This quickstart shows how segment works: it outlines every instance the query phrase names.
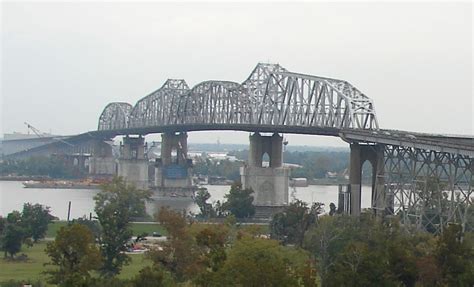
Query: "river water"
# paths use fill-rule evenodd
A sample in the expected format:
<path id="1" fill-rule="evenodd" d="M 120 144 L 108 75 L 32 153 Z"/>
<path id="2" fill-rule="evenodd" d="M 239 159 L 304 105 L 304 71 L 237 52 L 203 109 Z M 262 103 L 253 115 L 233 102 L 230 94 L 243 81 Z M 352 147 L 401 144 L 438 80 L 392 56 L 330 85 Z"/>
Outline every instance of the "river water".
<path id="1" fill-rule="evenodd" d="M 71 201 L 71 219 L 86 216 L 88 217 L 91 212 L 93 215 L 94 203 L 93 197 L 99 190 L 73 189 L 47 189 L 23 188 L 22 182 L 16 181 L 0 181 L 0 215 L 5 216 L 10 212 L 14 210 L 21 210 L 24 203 L 29 202 L 33 204 L 38 203 L 51 207 L 51 214 L 62 220 L 67 219 L 68 202 Z M 313 185 L 306 187 L 297 187 L 294 193 L 294 197 L 310 204 L 313 202 L 321 202 L 325 204 L 325 211 L 329 212 L 329 205 L 332 201 L 337 207 L 338 193 L 338 186 L 334 185 Z M 185 209 L 191 212 L 198 213 L 198 208 L 194 203 L 177 199 L 172 201 L 150 202 L 147 206 L 148 213 L 152 214 L 157 210 L 157 206 L 163 206 L 167 205 L 174 208 Z M 220 200 L 222 202 L 225 194 L 229 191 L 230 186 L 205 186 L 211 195 L 209 202 Z M 371 186 L 362 186 L 362 208 L 370 207 L 371 197 Z"/>

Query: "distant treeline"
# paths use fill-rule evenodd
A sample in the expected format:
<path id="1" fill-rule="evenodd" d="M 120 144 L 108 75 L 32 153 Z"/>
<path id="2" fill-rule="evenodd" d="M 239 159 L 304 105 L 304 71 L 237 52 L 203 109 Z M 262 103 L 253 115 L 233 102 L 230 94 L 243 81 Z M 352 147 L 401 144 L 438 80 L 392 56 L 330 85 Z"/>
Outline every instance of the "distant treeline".
<path id="1" fill-rule="evenodd" d="M 285 163 L 300 165 L 302 167 L 293 168 L 291 172 L 291 177 L 304 177 L 310 179 L 319 179 L 327 177 L 328 172 L 337 174 L 336 178 L 342 179 L 347 172 L 349 165 L 350 151 L 331 151 L 284 151 L 283 158 Z M 239 169 L 244 162 L 248 160 L 248 150 L 236 150 L 228 152 L 228 155 L 235 156 L 240 162 L 233 162 L 226 160 L 213 161 L 209 159 L 194 160 L 194 173 L 197 174 L 213 176 L 221 176 L 231 180 L 237 180 L 240 178 Z M 371 164 L 365 163 L 363 167 L 363 178 L 366 183 L 370 182 L 371 174 Z M 262 160 L 268 160 L 268 157 Z"/>
<path id="2" fill-rule="evenodd" d="M 228 144 L 206 143 L 199 144 L 197 143 L 189 143 L 188 147 L 190 151 L 215 152 L 219 152 L 238 151 L 248 150 L 249 146 L 248 144 Z M 309 151 L 329 151 L 340 152 L 349 151 L 349 147 L 338 147 L 318 146 L 296 145 L 290 145 L 286 146 L 286 151 L 298 151 L 302 152 Z"/>
<path id="3" fill-rule="evenodd" d="M 309 179 L 324 178 L 328 172 L 335 172 L 341 175 L 347 167 L 348 169 L 349 157 L 349 151 L 285 151 L 283 154 L 284 163 L 296 164 L 302 166 L 299 168 L 292 169 L 292 177 L 305 177 Z M 228 153 L 235 156 L 241 160 L 248 160 L 248 150 L 243 150 L 241 151 L 233 151 Z"/>
<path id="4" fill-rule="evenodd" d="M 0 175 L 36 176 L 47 176 L 53 178 L 79 178 L 84 176 L 83 172 L 79 171 L 73 167 L 67 165 L 62 159 L 55 157 L 32 157 L 24 160 L 6 160 L 0 163 Z"/>

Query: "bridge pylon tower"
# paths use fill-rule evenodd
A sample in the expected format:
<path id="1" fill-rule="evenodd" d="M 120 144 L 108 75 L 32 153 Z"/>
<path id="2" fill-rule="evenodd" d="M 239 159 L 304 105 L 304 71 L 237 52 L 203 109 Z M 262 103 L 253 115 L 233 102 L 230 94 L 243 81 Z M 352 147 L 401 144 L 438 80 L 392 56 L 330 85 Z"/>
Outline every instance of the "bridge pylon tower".
<path id="1" fill-rule="evenodd" d="M 155 177 L 154 186 L 159 196 L 176 196 L 191 197 L 193 192 L 192 177 L 192 160 L 187 158 L 187 132 L 168 132 L 166 133 L 162 133 L 161 150 L 161 158 L 157 159 L 155 165 Z"/>
<path id="2" fill-rule="evenodd" d="M 289 176 L 290 172 L 289 168 L 283 166 L 283 155 L 282 151 L 283 137 L 276 133 L 271 136 L 263 136 L 257 132 L 249 136 L 250 141 L 249 156 L 247 164 L 240 169 L 241 177 L 243 188 L 251 188 L 254 192 L 254 204 L 257 208 L 269 210 L 284 206 L 288 204 Z M 268 165 L 264 165 L 263 158 L 266 153 L 269 159 Z"/>

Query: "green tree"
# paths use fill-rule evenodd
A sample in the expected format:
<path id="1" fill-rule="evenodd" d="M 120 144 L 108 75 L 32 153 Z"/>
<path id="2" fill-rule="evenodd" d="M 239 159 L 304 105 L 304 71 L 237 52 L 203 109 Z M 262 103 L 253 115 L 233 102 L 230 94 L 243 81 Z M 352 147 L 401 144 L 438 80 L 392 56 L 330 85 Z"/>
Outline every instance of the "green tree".
<path id="1" fill-rule="evenodd" d="M 101 249 L 104 259 L 104 263 L 101 269 L 101 274 L 107 277 L 113 276 L 119 273 L 123 265 L 129 263 L 130 259 L 125 253 L 128 243 L 132 236 L 132 231 L 130 225 L 131 218 L 141 216 L 145 213 L 145 200 L 149 199 L 150 195 L 148 191 L 139 190 L 131 185 L 127 185 L 125 181 L 120 177 L 116 177 L 109 183 L 104 185 L 102 191 L 95 196 L 95 211 L 102 230 L 99 241 L 101 245 Z"/>
<path id="2" fill-rule="evenodd" d="M 50 283 L 57 284 L 60 286 L 87 286 L 87 283 L 90 279 L 90 271 L 97 270 L 101 265 L 102 258 L 100 251 L 96 245 L 93 235 L 86 226 L 79 224 L 73 224 L 67 226 L 61 227 L 56 236 L 55 240 L 47 244 L 46 251 L 51 260 L 51 264 L 57 266 L 58 269 L 45 272 L 50 274 Z"/>
<path id="3" fill-rule="evenodd" d="M 157 265 L 162 267 L 174 275 L 177 281 L 183 281 L 189 279 L 201 272 L 202 268 L 198 261 L 200 257 L 200 251 L 193 236 L 188 229 L 188 225 L 184 216 L 177 212 L 166 208 L 161 208 L 157 215 L 157 221 L 166 229 L 168 234 L 166 242 L 162 244 L 161 248 L 151 250 L 147 256 Z"/>
<path id="4" fill-rule="evenodd" d="M 72 223 L 82 224 L 83 225 L 89 228 L 89 229 L 93 234 L 96 241 L 100 241 L 98 240 L 100 239 L 102 230 L 100 225 L 98 221 L 96 220 L 90 220 L 85 218 L 79 217 L 81 218 L 74 219 L 73 218 Z"/>
<path id="5" fill-rule="evenodd" d="M 212 281 L 212 286 L 281 286 L 298 286 L 298 277 L 282 246 L 279 245 L 277 241 L 257 238 L 243 237 L 234 244 L 228 253 L 227 259 L 216 274 L 216 279 Z"/>
<path id="6" fill-rule="evenodd" d="M 316 222 L 318 216 L 322 211 L 321 206 L 324 204 L 318 203 L 313 204 L 312 208 L 308 207 L 307 203 L 300 200 L 296 200 L 289 205 L 281 212 L 274 215 L 270 224 L 271 234 L 272 238 L 280 240 L 285 244 L 295 244 L 301 247 L 303 243 L 305 233 L 311 225 Z"/>
<path id="7" fill-rule="evenodd" d="M 312 252 L 317 261 L 319 270 L 323 284 L 325 281 L 327 272 L 334 263 L 339 253 L 341 252 L 351 239 L 352 235 L 351 234 L 357 223 L 355 218 L 347 216 L 322 216 L 317 222 L 317 224 L 311 226 L 305 236 L 304 248 Z"/>
<path id="8" fill-rule="evenodd" d="M 444 279 L 448 286 L 474 286 L 474 254 L 473 247 L 469 245 L 467 241 L 462 241 L 462 229 L 460 225 L 453 225 L 448 226 L 440 237 L 437 244 L 436 257 Z"/>
<path id="9" fill-rule="evenodd" d="M 21 213 L 17 211 L 13 211 L 7 215 L 3 225 L 3 231 L 0 238 L 1 248 L 4 252 L 4 256 L 7 257 L 8 256 L 13 259 L 14 257 L 21 249 L 23 243 L 31 244 L 27 239 L 27 230 L 21 220 Z"/>
<path id="10" fill-rule="evenodd" d="M 1 216 L 0 217 L 0 236 L 2 235 L 6 225 L 6 218 L 5 218 Z"/>
<path id="11" fill-rule="evenodd" d="M 252 195 L 253 191 L 250 189 L 242 189 L 242 184 L 234 181 L 228 194 L 225 195 L 226 202 L 224 202 L 223 208 L 232 214 L 237 218 L 241 219 L 250 217 L 255 214 L 255 207 L 253 204 L 254 199 Z"/>
<path id="12" fill-rule="evenodd" d="M 360 217 L 340 216 L 323 216 L 318 221 L 308 232 L 305 239 L 305 247 L 312 252 L 317 260 L 323 286 L 375 286 L 379 285 L 388 286 L 396 285 L 413 286 L 419 276 L 417 268 L 417 259 L 429 254 L 418 242 L 427 242 L 426 238 L 418 237 L 404 231 L 395 220 L 388 220 L 384 222 L 367 213 L 363 213 Z"/>
<path id="13" fill-rule="evenodd" d="M 204 267 L 202 271 L 194 277 L 194 282 L 199 286 L 210 286 L 210 282 L 214 280 L 216 272 L 218 272 L 227 258 L 226 251 L 226 244 L 228 244 L 229 234 L 230 231 L 228 227 L 224 225 L 214 225 L 212 226 L 206 226 L 202 229 L 198 231 L 195 237 L 197 244 L 200 249 L 200 255 L 198 263 Z"/>
<path id="14" fill-rule="evenodd" d="M 25 203 L 22 210 L 21 220 L 27 231 L 27 235 L 32 238 L 35 243 L 40 239 L 44 238 L 48 228 L 48 224 L 51 222 L 54 217 L 50 214 L 50 209 L 40 204 Z"/>
<path id="15" fill-rule="evenodd" d="M 209 202 L 208 204 L 207 201 L 211 196 L 207 189 L 205 188 L 199 188 L 196 194 L 194 201 L 198 206 L 200 210 L 200 216 L 205 217 L 203 218 L 208 218 L 212 216 L 213 210 L 212 206 Z"/>

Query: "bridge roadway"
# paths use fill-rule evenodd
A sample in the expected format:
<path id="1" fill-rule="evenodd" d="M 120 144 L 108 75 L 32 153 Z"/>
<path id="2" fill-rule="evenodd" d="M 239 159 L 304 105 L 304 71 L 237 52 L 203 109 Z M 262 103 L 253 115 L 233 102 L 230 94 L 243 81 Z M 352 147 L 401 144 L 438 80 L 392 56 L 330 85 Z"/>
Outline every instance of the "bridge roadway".
<path id="1" fill-rule="evenodd" d="M 228 130 L 250 132 L 275 133 L 298 134 L 339 137 L 347 142 L 362 142 L 370 144 L 383 144 L 401 146 L 463 155 L 474 158 L 474 136 L 458 136 L 420 133 L 405 131 L 385 129 L 372 130 L 350 129 L 345 129 L 299 126 L 278 126 L 252 125 L 236 124 L 232 125 L 214 124 L 193 124 L 191 125 L 174 125 L 140 128 L 136 128 L 109 130 L 97 130 L 87 132 L 66 138 L 59 141 L 19 152 L 3 157 L 6 158 L 22 158 L 30 154 L 34 154 L 46 150 L 52 150 L 77 146 L 84 142 L 92 140 L 109 140 L 121 135 L 143 135 L 159 133 L 172 132 L 211 131 L 220 130 Z"/>

